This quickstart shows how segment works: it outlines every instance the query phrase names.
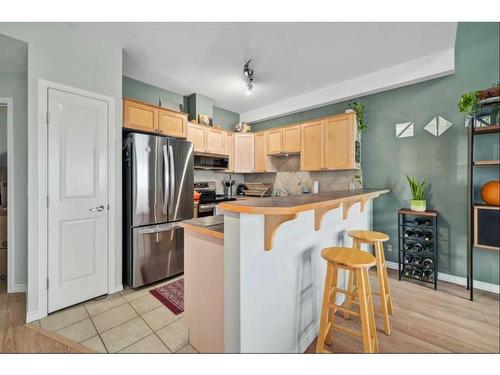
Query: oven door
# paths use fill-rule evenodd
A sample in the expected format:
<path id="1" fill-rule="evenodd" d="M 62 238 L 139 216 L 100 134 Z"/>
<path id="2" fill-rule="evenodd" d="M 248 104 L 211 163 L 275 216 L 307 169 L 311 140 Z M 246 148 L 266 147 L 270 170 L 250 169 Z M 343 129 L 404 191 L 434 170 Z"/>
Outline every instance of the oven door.
<path id="1" fill-rule="evenodd" d="M 201 217 L 214 216 L 217 204 L 215 203 L 200 203 L 198 206 L 198 217 Z"/>

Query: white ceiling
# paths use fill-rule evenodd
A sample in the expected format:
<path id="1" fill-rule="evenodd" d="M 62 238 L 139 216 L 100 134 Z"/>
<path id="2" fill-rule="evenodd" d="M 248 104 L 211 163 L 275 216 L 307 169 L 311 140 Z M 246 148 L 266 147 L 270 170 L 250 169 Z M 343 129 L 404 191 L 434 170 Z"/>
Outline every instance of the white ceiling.
<path id="1" fill-rule="evenodd" d="M 0 73 L 23 73 L 27 71 L 27 44 L 18 40 L 8 37 L 0 35 Z"/>
<path id="2" fill-rule="evenodd" d="M 255 113 L 254 117 L 273 116 L 272 105 L 322 89 L 361 77 L 431 55 L 440 56 L 440 52 L 454 50 L 456 23 L 73 23 L 74 26 L 119 45 L 124 49 L 123 71 L 124 75 L 185 95 L 196 92 L 214 99 L 216 105 L 239 113 Z M 255 72 L 255 83 L 252 95 L 247 95 L 244 89 L 243 64 L 248 58 L 252 58 Z M 267 108 L 266 113 L 257 115 L 259 108 Z"/>

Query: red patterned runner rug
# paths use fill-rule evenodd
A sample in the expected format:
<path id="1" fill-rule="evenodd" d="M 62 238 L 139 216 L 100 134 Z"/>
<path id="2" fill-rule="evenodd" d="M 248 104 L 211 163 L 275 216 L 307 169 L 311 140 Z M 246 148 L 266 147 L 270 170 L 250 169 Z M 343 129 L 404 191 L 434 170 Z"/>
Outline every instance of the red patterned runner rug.
<path id="1" fill-rule="evenodd" d="M 176 315 L 177 315 L 184 311 L 184 279 L 182 278 L 173 282 L 150 290 L 150 293 Z"/>

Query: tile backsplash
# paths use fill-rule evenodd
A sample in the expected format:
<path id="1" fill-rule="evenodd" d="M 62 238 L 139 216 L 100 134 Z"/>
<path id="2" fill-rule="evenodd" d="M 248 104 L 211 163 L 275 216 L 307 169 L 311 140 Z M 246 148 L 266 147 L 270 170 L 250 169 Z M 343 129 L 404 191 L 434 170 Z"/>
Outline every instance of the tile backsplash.
<path id="1" fill-rule="evenodd" d="M 300 171 L 300 159 L 298 155 L 294 155 L 286 157 L 276 157 L 272 160 L 278 172 L 270 173 L 236 174 L 230 174 L 235 181 L 233 190 L 233 194 L 236 194 L 236 188 L 238 184 L 248 182 L 258 182 L 271 183 L 274 191 L 280 191 L 281 195 L 297 195 L 302 193 L 304 185 L 312 194 L 313 186 L 313 181 L 319 181 L 319 191 L 323 192 L 348 189 L 356 176 L 363 173 L 359 170 L 331 171 Z M 223 188 L 222 181 L 225 176 L 229 174 L 206 170 L 194 170 L 194 181 L 216 181 L 217 194 L 223 194 Z"/>
<path id="2" fill-rule="evenodd" d="M 194 169 L 194 182 L 205 181 L 215 181 L 216 185 L 216 194 L 224 194 L 223 188 L 222 181 L 224 177 L 229 175 L 235 180 L 235 184 L 233 188 L 233 193 L 235 196 L 237 185 L 244 182 L 244 178 L 242 174 L 235 174 L 223 173 L 207 170 L 202 170 Z"/>
<path id="3" fill-rule="evenodd" d="M 319 191 L 322 192 L 348 189 L 356 176 L 363 173 L 359 170 L 331 171 L 300 171 L 300 160 L 299 156 L 291 156 L 287 157 L 275 158 L 274 162 L 277 169 L 276 173 L 264 173 L 248 174 L 244 175 L 244 182 L 260 182 L 271 183 L 273 186 L 273 190 L 278 191 L 283 195 L 297 195 L 302 193 L 304 185 L 312 194 L 313 186 L 313 181 L 319 181 Z"/>

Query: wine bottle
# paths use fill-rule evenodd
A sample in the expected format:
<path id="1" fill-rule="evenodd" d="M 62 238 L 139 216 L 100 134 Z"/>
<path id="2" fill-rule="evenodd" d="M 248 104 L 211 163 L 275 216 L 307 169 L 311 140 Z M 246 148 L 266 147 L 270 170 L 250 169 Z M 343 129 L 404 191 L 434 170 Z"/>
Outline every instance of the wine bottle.
<path id="1" fill-rule="evenodd" d="M 413 272 L 413 271 L 412 267 L 408 266 L 405 266 L 404 270 L 403 271 L 403 275 L 407 277 L 411 277 L 411 276 Z"/>
<path id="2" fill-rule="evenodd" d="M 424 233 L 424 239 L 427 241 L 431 241 L 433 236 L 432 237 L 432 233 L 427 231 L 425 232 Z"/>
<path id="3" fill-rule="evenodd" d="M 413 257 L 412 255 L 407 253 L 407 254 L 404 255 L 403 262 L 405 264 L 411 264 L 413 261 Z"/>
<path id="4" fill-rule="evenodd" d="M 423 260 L 422 264 L 424 268 L 429 269 L 433 267 L 433 260 L 429 258 L 427 258 Z"/>
<path id="5" fill-rule="evenodd" d="M 426 244 L 425 247 L 425 251 L 430 253 L 431 252 L 433 251 L 433 245 L 429 243 L 430 244 Z"/>
<path id="6" fill-rule="evenodd" d="M 423 234 L 422 230 L 418 229 L 415 229 L 414 234 L 415 237 L 418 238 L 422 238 Z"/>
<path id="7" fill-rule="evenodd" d="M 412 250 L 413 246 L 414 245 L 410 242 L 404 242 L 403 246 L 404 248 L 404 250 Z"/>
<path id="8" fill-rule="evenodd" d="M 422 224 L 421 220 L 419 218 L 415 218 L 413 222 L 415 226 L 418 226 Z"/>
<path id="9" fill-rule="evenodd" d="M 418 243 L 415 243 L 414 248 L 415 251 L 417 252 L 421 252 L 423 251 L 423 247 L 422 244 Z"/>
<path id="10" fill-rule="evenodd" d="M 415 256 L 413 260 L 413 263 L 411 264 L 420 265 L 421 265 L 423 260 L 422 259 L 420 256 Z"/>
<path id="11" fill-rule="evenodd" d="M 424 275 L 424 279 L 430 281 L 432 281 L 434 277 L 434 273 L 433 269 L 424 269 L 423 271 Z"/>
<path id="12" fill-rule="evenodd" d="M 423 223 L 424 226 L 431 226 L 432 224 L 431 220 L 429 219 L 425 219 Z"/>
<path id="13" fill-rule="evenodd" d="M 412 273 L 413 278 L 418 279 L 416 280 L 421 280 L 423 275 L 422 271 L 418 269 L 414 269 L 413 274 Z"/>
<path id="14" fill-rule="evenodd" d="M 404 235 L 404 237 L 408 238 L 412 238 L 414 235 L 414 231 L 412 229 L 406 228 L 405 228 L 403 233 Z"/>

